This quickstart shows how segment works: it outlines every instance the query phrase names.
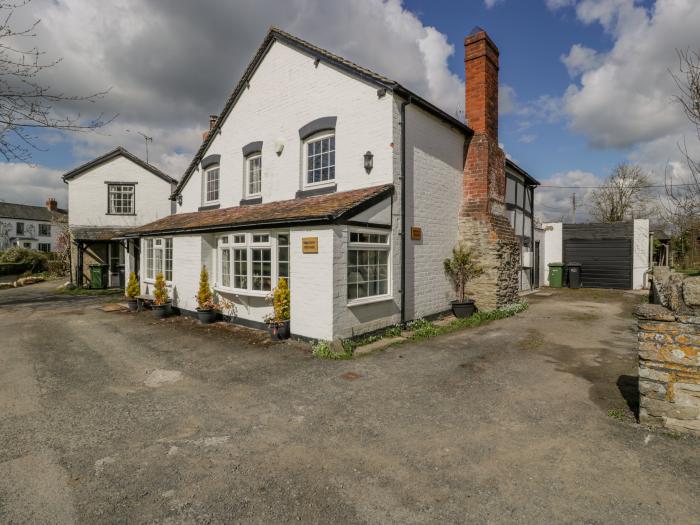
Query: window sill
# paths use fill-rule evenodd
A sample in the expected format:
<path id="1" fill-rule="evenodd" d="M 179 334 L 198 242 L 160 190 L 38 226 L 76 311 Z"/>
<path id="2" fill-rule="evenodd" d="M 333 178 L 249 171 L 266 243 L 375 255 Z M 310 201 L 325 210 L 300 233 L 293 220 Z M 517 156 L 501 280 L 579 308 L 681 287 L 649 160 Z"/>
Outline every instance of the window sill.
<path id="1" fill-rule="evenodd" d="M 337 184 L 334 179 L 331 183 L 323 182 L 325 183 L 318 183 L 310 185 L 306 185 L 300 190 L 296 191 L 296 198 L 300 198 L 321 195 L 337 192 Z"/>
<path id="2" fill-rule="evenodd" d="M 252 195 L 248 196 L 245 198 L 240 200 L 239 205 L 242 206 L 248 205 L 261 204 L 262 202 L 262 196 L 263 195 L 260 194 L 256 195 Z"/>
<path id="3" fill-rule="evenodd" d="M 144 284 L 155 285 L 155 279 L 143 278 L 142 281 Z M 172 281 L 166 281 L 166 286 L 168 287 L 172 287 L 173 283 Z"/>
<path id="4" fill-rule="evenodd" d="M 205 211 L 217 209 L 221 208 L 219 202 L 213 202 L 209 203 L 203 204 L 198 208 L 198 211 Z"/>
<path id="5" fill-rule="evenodd" d="M 392 295 L 384 294 L 386 295 L 368 297 L 364 298 L 351 300 L 346 303 L 346 307 L 352 307 L 383 302 L 391 301 L 394 299 Z"/>
<path id="6" fill-rule="evenodd" d="M 215 285 L 214 290 L 221 293 L 225 293 L 242 296 L 257 297 L 265 298 L 269 296 L 273 291 L 259 291 L 244 289 L 227 288 L 225 287 Z"/>
<path id="7" fill-rule="evenodd" d="M 107 212 L 106 215 L 111 216 L 135 216 L 138 214 L 136 213 L 119 213 Z"/>

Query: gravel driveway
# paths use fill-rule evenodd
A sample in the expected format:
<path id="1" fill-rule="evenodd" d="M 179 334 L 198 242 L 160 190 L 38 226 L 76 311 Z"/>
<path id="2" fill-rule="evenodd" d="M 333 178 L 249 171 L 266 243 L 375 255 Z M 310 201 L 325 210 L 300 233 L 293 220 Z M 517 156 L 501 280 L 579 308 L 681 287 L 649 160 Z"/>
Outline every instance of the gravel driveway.
<path id="1" fill-rule="evenodd" d="M 514 318 L 424 342 L 407 344 L 351 361 L 314 360 L 302 343 L 270 344 L 263 335 L 242 330 L 200 326 L 184 318 L 155 322 L 149 314 L 107 313 L 98 309 L 104 298 L 56 298 L 46 286 L 23 298 L 11 289 L 0 293 L 0 523 L 466 523 L 698 523 L 700 512 L 700 440 L 645 430 L 634 421 L 636 359 L 634 326 L 630 311 L 640 296 L 620 292 L 562 291 L 548 297 L 531 297 L 531 309 Z"/>

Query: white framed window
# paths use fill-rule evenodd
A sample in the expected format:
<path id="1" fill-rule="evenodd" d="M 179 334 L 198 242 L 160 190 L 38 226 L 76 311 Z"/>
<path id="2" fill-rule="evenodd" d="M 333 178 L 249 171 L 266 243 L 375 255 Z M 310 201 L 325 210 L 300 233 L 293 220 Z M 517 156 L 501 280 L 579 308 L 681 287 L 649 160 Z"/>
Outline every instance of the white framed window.
<path id="1" fill-rule="evenodd" d="M 220 180 L 220 171 L 218 166 L 205 170 L 203 180 L 204 180 L 203 189 L 203 203 L 208 204 L 219 202 Z"/>
<path id="2" fill-rule="evenodd" d="M 225 290 L 254 295 L 264 295 L 272 290 L 280 276 L 288 278 L 289 266 L 289 233 L 260 233 L 238 233 L 220 237 L 218 241 L 218 273 L 217 286 Z"/>
<path id="3" fill-rule="evenodd" d="M 262 157 L 260 153 L 250 155 L 246 159 L 246 196 L 251 197 L 260 196 L 262 189 Z"/>
<path id="4" fill-rule="evenodd" d="M 135 184 L 108 184 L 108 214 L 113 215 L 131 215 L 135 213 L 134 203 L 135 191 Z"/>
<path id="5" fill-rule="evenodd" d="M 147 280 L 155 280 L 157 274 L 162 272 L 166 281 L 171 283 L 173 275 L 173 242 L 172 238 L 158 238 L 154 239 L 145 239 L 144 259 L 146 271 L 145 274 Z"/>
<path id="6" fill-rule="evenodd" d="M 44 252 L 50 252 L 51 250 L 51 244 L 49 243 L 39 243 L 38 246 L 38 250 Z"/>
<path id="7" fill-rule="evenodd" d="M 16 225 L 16 234 L 19 235 L 24 235 L 25 228 L 23 227 L 25 226 L 23 222 L 17 222 Z"/>
<path id="8" fill-rule="evenodd" d="M 335 132 L 324 132 L 326 133 L 314 136 L 307 140 L 305 144 L 305 185 L 317 185 L 330 183 L 335 180 Z"/>
<path id="9" fill-rule="evenodd" d="M 390 291 L 389 287 L 390 251 L 389 234 L 369 231 L 350 231 L 349 235 L 347 277 L 347 298 L 349 302 L 360 302 L 373 298 L 389 295 Z"/>
<path id="10" fill-rule="evenodd" d="M 51 234 L 51 225 L 49 224 L 44 223 L 40 223 L 38 228 L 39 232 L 39 236 L 50 236 Z"/>

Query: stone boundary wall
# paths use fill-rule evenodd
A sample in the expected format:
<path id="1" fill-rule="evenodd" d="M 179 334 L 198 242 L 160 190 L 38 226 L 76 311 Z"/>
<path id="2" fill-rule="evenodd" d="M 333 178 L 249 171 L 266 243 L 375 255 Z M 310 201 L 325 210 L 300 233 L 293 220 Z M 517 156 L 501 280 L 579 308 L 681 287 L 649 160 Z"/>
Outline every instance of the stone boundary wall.
<path id="1" fill-rule="evenodd" d="M 635 313 L 638 319 L 639 332 L 638 337 L 639 363 L 640 423 L 667 428 L 676 431 L 694 434 L 700 436 L 700 316 L 677 313 L 663 306 L 654 304 L 643 304 L 638 307 Z"/>

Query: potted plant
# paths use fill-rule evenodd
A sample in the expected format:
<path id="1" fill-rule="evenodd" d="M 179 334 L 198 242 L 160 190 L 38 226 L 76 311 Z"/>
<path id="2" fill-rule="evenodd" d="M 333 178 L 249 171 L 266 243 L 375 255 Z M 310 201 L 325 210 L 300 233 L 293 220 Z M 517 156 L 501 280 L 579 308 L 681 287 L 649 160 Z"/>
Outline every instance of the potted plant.
<path id="1" fill-rule="evenodd" d="M 130 311 L 136 311 L 138 306 L 137 299 L 136 299 L 140 294 L 140 286 L 137 278 L 135 272 L 131 272 L 130 274 L 128 283 L 125 292 L 127 299 L 127 304 Z"/>
<path id="2" fill-rule="evenodd" d="M 153 294 L 154 298 L 152 306 L 152 310 L 153 314 L 156 319 L 163 319 L 168 314 L 170 307 L 168 292 L 164 276 L 162 272 L 159 272 L 156 277 Z"/>
<path id="3" fill-rule="evenodd" d="M 206 266 L 202 266 L 200 274 L 199 289 L 197 294 L 195 297 L 198 303 L 197 312 L 199 320 L 201 324 L 211 324 L 216 318 L 216 314 L 218 310 L 218 306 L 214 301 L 214 296 L 209 285 L 209 278 Z"/>
<path id="4" fill-rule="evenodd" d="M 273 340 L 280 340 L 290 338 L 290 291 L 286 278 L 279 278 L 278 284 L 274 291 L 272 299 L 273 305 L 273 315 L 267 319 L 270 336 Z"/>
<path id="5" fill-rule="evenodd" d="M 483 269 L 477 263 L 471 251 L 460 244 L 453 249 L 451 258 L 445 259 L 443 264 L 445 272 L 452 282 L 459 299 L 451 302 L 452 311 L 456 318 L 464 318 L 472 316 L 476 310 L 474 299 L 467 299 L 466 294 L 466 284 L 473 279 L 483 274 Z"/>

